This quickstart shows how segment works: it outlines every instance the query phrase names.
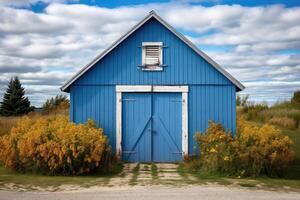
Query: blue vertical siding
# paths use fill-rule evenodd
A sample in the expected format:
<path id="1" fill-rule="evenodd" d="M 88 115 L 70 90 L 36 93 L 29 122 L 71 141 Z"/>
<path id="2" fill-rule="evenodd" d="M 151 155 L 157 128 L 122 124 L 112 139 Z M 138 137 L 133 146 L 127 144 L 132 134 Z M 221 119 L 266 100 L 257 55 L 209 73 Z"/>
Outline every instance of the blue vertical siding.
<path id="1" fill-rule="evenodd" d="M 236 112 L 235 107 L 236 87 L 229 80 L 172 33 L 157 21 L 155 19 L 151 19 L 125 40 L 90 69 L 71 85 L 70 92 L 71 105 L 70 108 L 70 119 L 77 123 L 84 123 L 90 118 L 94 119 L 98 126 L 103 127 L 105 132 L 108 136 L 114 151 L 115 150 L 116 128 L 116 96 L 115 89 L 116 85 L 189 85 L 189 91 L 188 106 L 189 116 L 189 153 L 193 155 L 195 146 L 194 133 L 198 131 L 204 132 L 208 125 L 208 120 L 213 120 L 220 123 L 226 128 L 236 133 Z M 166 66 L 162 72 L 146 72 L 137 68 L 142 63 L 141 58 L 142 53 L 141 48 L 142 42 L 163 42 L 165 47 L 163 50 L 163 62 Z"/>
<path id="2" fill-rule="evenodd" d="M 115 86 L 71 86 L 71 93 L 70 118 L 76 123 L 85 123 L 89 119 L 93 119 L 96 123 L 98 127 L 104 128 L 104 132 L 108 137 L 111 145 L 115 149 L 116 131 L 116 103 Z"/>
<path id="3" fill-rule="evenodd" d="M 208 126 L 208 121 L 211 120 L 222 124 L 226 129 L 231 130 L 234 135 L 236 131 L 235 86 L 217 86 L 195 85 L 190 85 L 189 88 L 188 104 L 189 124 L 189 153 L 191 154 L 195 153 L 194 148 L 196 145 L 194 138 L 194 134 L 197 132 L 204 132 Z M 104 128 L 104 132 L 108 137 L 113 148 L 115 151 L 116 121 L 116 103 L 115 86 L 71 86 L 71 102 L 70 119 L 77 123 L 85 123 L 89 118 L 94 119 L 97 125 Z"/>
<path id="4" fill-rule="evenodd" d="M 150 20 L 113 50 L 97 63 L 74 83 L 74 85 L 97 85 L 136 84 L 154 84 L 158 85 L 167 84 L 202 84 L 225 85 L 229 85 L 233 84 L 229 80 L 195 52 L 176 36 L 157 21 L 154 19 Z M 146 72 L 137 68 L 142 62 L 141 58 L 142 54 L 141 46 L 144 41 L 151 42 L 162 42 L 165 47 L 163 50 L 163 64 L 166 66 L 162 72 Z"/>
<path id="5" fill-rule="evenodd" d="M 234 134 L 236 133 L 236 123 L 235 90 L 235 86 L 213 86 L 197 85 L 193 85 L 189 87 L 188 109 L 189 125 L 189 154 L 195 154 L 196 141 L 194 140 L 194 136 L 196 132 L 203 132 L 207 129 L 209 120 L 213 120 L 214 121 L 222 124 L 223 126 Z"/>

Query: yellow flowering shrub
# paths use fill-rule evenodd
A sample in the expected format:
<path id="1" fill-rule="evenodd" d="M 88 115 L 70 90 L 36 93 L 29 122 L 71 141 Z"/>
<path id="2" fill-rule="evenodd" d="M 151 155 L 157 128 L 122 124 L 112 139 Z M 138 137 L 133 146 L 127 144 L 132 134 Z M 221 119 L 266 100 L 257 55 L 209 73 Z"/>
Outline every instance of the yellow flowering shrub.
<path id="1" fill-rule="evenodd" d="M 225 131 L 221 125 L 213 122 L 209 122 L 209 126 L 204 134 L 198 133 L 196 135 L 196 139 L 199 145 L 200 153 L 199 160 L 200 158 L 201 168 L 204 170 L 220 172 L 224 172 L 228 174 L 236 174 L 244 176 L 256 176 L 260 175 L 277 176 L 282 176 L 285 171 L 294 158 L 294 153 L 291 147 L 292 142 L 288 137 L 283 135 L 280 131 L 273 126 L 266 124 L 260 127 L 246 121 L 242 118 L 237 119 L 237 134 L 235 138 L 230 133 Z"/>
<path id="2" fill-rule="evenodd" d="M 295 154 L 291 147 L 292 143 L 289 137 L 282 134 L 280 130 L 269 124 L 265 124 L 260 127 L 244 120 L 242 117 L 237 120 L 237 139 L 239 146 L 239 161 L 240 168 L 242 168 L 247 175 L 258 175 L 263 174 L 271 176 L 282 176 L 289 165 L 294 159 Z"/>
<path id="3" fill-rule="evenodd" d="M 77 125 L 68 121 L 68 117 L 63 115 L 55 115 L 55 116 L 28 118 L 30 117 L 22 117 L 14 128 L 9 132 L 11 133 L 0 138 L 0 161 L 7 167 L 19 171 L 32 171 L 50 174 L 75 175 L 90 173 L 104 170 L 108 170 L 110 166 L 110 161 L 111 149 L 108 143 L 108 139 L 103 133 L 103 129 L 94 127 L 96 126 L 91 120 L 86 124 Z"/>
<path id="4" fill-rule="evenodd" d="M 210 121 L 208 128 L 204 134 L 198 133 L 195 136 L 200 148 L 200 157 L 201 168 L 205 170 L 212 171 L 226 172 L 230 172 L 232 169 L 233 160 L 235 159 L 236 142 L 231 134 L 226 132 L 223 127 L 219 124 Z"/>

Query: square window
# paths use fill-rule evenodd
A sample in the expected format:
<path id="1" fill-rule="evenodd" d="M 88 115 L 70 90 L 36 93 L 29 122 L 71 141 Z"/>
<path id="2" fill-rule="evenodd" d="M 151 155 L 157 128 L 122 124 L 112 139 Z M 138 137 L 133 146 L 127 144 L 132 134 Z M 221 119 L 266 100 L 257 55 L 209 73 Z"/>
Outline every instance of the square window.
<path id="1" fill-rule="evenodd" d="M 159 71 L 162 70 L 162 42 L 143 42 L 142 45 L 142 60 L 143 70 L 155 71 Z"/>

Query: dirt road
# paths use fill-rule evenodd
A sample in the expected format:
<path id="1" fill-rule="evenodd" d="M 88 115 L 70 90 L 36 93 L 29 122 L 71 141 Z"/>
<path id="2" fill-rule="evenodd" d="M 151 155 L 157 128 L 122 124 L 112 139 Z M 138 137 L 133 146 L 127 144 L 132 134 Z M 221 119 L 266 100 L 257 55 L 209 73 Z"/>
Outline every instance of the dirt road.
<path id="1" fill-rule="evenodd" d="M 268 191 L 253 189 L 244 189 L 222 186 L 183 186 L 185 187 L 171 186 L 168 187 L 164 186 L 135 186 L 133 187 L 108 187 L 83 189 L 78 191 L 58 192 L 24 192 L 4 191 L 0 191 L 0 200 L 41 200 L 39 199 L 47 200 L 57 200 L 61 199 L 68 200 L 70 199 L 75 200 L 92 200 L 107 199 L 112 200 L 116 199 L 131 200 L 135 199 L 146 200 L 160 200 L 164 199 L 177 200 L 186 200 L 184 199 L 192 200 L 196 199 L 207 200 L 232 200 L 236 199 L 239 200 L 243 199 L 248 200 L 258 199 L 265 200 L 274 200 L 295 199 L 300 200 L 300 193 L 288 192 Z"/>

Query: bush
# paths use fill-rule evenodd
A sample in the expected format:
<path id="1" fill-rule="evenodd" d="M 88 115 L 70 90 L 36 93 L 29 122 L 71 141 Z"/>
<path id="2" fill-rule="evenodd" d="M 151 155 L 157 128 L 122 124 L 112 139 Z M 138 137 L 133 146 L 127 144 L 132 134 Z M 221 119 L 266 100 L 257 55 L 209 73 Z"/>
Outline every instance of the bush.
<path id="1" fill-rule="evenodd" d="M 288 136 L 284 136 L 280 131 L 280 130 L 268 124 L 264 124 L 264 125 L 260 127 L 253 124 L 244 120 L 243 118 L 239 118 L 237 122 L 237 138 L 239 149 L 238 147 L 239 171 L 245 172 L 245 175 L 250 176 L 266 175 L 271 176 L 282 176 L 289 166 L 294 159 L 295 154 L 291 147 L 292 143 Z"/>
<path id="2" fill-rule="evenodd" d="M 19 171 L 41 172 L 46 174 L 77 175 L 97 172 L 105 170 L 109 170 L 110 164 L 110 155 L 111 149 L 108 144 L 108 140 L 101 128 L 96 128 L 92 120 L 85 124 L 78 125 L 69 122 L 68 117 L 61 115 L 31 118 L 25 116 L 19 120 L 16 127 L 12 128 L 10 134 L 0 137 L 0 161 L 8 168 Z"/>
<path id="3" fill-rule="evenodd" d="M 291 148 L 292 141 L 288 137 L 283 135 L 278 129 L 270 125 L 266 124 L 261 127 L 259 127 L 248 122 L 241 118 L 242 119 L 238 119 L 237 128 L 237 136 L 234 138 L 230 132 L 226 132 L 222 126 L 211 121 L 208 128 L 204 134 L 196 133 L 196 139 L 200 147 L 200 152 L 199 161 L 201 170 L 205 170 L 211 172 L 219 172 L 231 175 L 254 176 L 262 175 L 275 176 L 282 176 L 294 158 L 294 153 Z"/>
<path id="4" fill-rule="evenodd" d="M 236 146 L 237 148 L 236 142 L 231 134 L 226 132 L 221 125 L 210 121 L 208 129 L 206 130 L 205 134 L 197 133 L 195 136 L 200 148 L 200 160 L 201 168 L 207 171 L 222 172 L 231 173 L 233 168 L 233 163 L 235 162 Z"/>

